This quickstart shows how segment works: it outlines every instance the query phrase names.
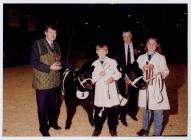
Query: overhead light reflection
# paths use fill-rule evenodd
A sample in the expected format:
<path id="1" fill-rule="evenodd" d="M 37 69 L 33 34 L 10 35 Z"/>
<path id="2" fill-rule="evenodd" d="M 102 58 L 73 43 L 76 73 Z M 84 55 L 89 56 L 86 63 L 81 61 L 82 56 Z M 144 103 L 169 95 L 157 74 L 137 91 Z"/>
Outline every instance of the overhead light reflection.
<path id="1" fill-rule="evenodd" d="M 130 14 L 128 14 L 128 18 L 132 17 L 132 15 Z"/>

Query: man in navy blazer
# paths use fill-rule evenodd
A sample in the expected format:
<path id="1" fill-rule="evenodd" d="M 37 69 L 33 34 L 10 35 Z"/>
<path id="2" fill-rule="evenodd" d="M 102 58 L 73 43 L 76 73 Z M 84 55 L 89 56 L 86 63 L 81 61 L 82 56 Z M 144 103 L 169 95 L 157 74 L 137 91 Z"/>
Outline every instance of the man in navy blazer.
<path id="1" fill-rule="evenodd" d="M 127 66 L 133 63 L 137 59 L 138 55 L 140 52 L 137 48 L 132 42 L 132 32 L 129 30 L 124 30 L 122 33 L 123 40 L 123 44 L 122 44 L 116 48 L 113 54 L 113 57 L 117 60 L 118 64 L 118 66 L 122 69 Z M 118 80 L 118 85 L 120 94 L 125 98 L 128 98 L 128 103 L 124 106 L 120 106 L 120 115 L 119 119 L 120 119 L 123 125 L 128 126 L 126 119 L 127 112 L 129 114 L 131 118 L 137 121 L 136 114 L 137 116 L 138 108 L 138 90 L 137 90 L 133 88 L 129 85 L 128 88 L 128 96 L 126 93 L 126 85 L 125 81 L 128 82 L 128 78 L 125 78 L 125 75 L 122 75 L 122 78 Z"/>

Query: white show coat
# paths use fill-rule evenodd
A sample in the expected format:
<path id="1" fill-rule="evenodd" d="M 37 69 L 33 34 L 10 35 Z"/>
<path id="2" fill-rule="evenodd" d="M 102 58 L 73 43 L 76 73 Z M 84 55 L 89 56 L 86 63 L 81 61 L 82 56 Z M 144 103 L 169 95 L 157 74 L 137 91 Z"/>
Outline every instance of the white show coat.
<path id="1" fill-rule="evenodd" d="M 98 59 L 91 64 L 95 67 L 93 72 L 92 75 L 92 80 L 94 84 L 95 82 L 95 92 L 94 105 L 98 106 L 99 107 L 111 107 L 119 104 L 120 103 L 116 86 L 115 81 L 109 84 L 106 83 L 106 81 L 109 77 L 113 77 L 114 80 L 119 80 L 117 79 L 121 78 L 121 74 L 118 70 L 117 68 L 117 64 L 116 60 L 112 59 L 108 57 L 105 57 L 104 62 L 102 65 L 99 59 Z M 99 73 L 105 69 L 105 76 L 100 76 Z"/>
<path id="2" fill-rule="evenodd" d="M 162 55 L 156 52 L 155 53 L 152 57 L 150 61 L 150 62 L 148 61 L 147 53 L 140 56 L 139 57 L 137 60 L 138 63 L 140 68 L 143 70 L 143 66 L 147 63 L 146 62 L 149 62 L 149 63 L 154 65 L 153 72 L 153 76 L 154 76 L 159 72 L 161 72 L 162 76 L 162 79 L 164 79 L 169 75 L 169 70 L 167 66 L 165 57 Z M 170 109 L 169 101 L 168 98 L 165 84 L 163 80 L 163 88 L 161 92 L 163 99 L 160 103 L 157 103 L 157 102 L 154 97 L 154 93 L 155 95 L 158 90 L 159 92 L 159 89 L 155 89 L 159 86 L 155 86 L 156 80 L 156 78 L 155 78 L 152 85 L 148 85 L 148 92 L 147 92 L 149 95 L 148 108 L 152 110 L 166 110 Z M 146 90 L 139 90 L 139 98 L 138 103 L 139 107 L 146 107 Z M 144 70 L 143 75 L 146 76 L 146 72 Z"/>

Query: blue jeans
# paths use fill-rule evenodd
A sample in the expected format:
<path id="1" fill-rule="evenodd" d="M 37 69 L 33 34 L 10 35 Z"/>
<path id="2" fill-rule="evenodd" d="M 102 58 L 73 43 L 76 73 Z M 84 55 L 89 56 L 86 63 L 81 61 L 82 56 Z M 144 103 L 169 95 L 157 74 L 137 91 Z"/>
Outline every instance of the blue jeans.
<path id="1" fill-rule="evenodd" d="M 154 134 L 152 135 L 160 136 L 161 134 L 163 119 L 163 110 L 152 110 L 154 114 Z M 149 126 L 151 118 L 151 110 L 145 110 L 144 108 L 143 113 L 143 118 L 142 125 L 143 129 L 148 130 L 149 130 Z"/>

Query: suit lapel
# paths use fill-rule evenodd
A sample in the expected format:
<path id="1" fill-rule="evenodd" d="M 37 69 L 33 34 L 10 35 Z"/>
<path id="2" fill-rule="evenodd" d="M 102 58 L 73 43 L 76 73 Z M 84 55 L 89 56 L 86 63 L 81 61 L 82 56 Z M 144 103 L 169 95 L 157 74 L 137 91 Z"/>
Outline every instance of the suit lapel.
<path id="1" fill-rule="evenodd" d="M 125 53 L 125 46 L 123 44 L 122 55 L 122 60 L 124 65 L 126 65 L 126 59 L 125 56 L 126 58 Z"/>

